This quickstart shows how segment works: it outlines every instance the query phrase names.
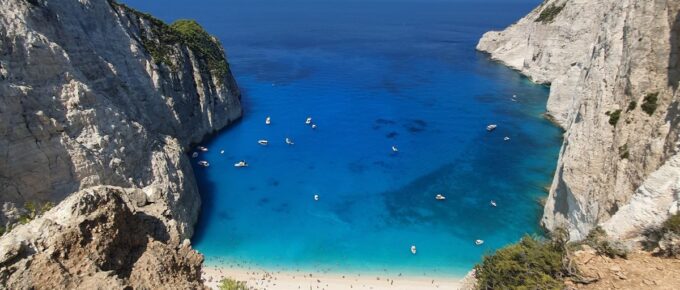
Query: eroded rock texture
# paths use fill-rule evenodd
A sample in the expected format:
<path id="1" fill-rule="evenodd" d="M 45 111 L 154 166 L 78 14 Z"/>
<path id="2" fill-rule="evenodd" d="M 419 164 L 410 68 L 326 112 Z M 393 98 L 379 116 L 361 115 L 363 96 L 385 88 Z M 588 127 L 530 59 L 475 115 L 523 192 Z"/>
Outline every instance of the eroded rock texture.
<path id="1" fill-rule="evenodd" d="M 680 168 L 672 156 L 677 156 L 680 113 L 678 106 L 678 83 L 680 75 L 680 1 L 668 0 L 649 1 L 633 0 L 547 0 L 524 18 L 503 31 L 486 33 L 476 48 L 489 53 L 491 57 L 521 72 L 537 82 L 552 84 L 547 107 L 548 115 L 567 131 L 542 221 L 546 228 L 567 227 L 573 240 L 583 238 L 595 225 L 603 224 L 609 233 L 622 238 L 638 237 L 643 227 L 654 226 L 677 210 L 680 188 Z M 655 213 L 654 219 L 648 214 L 637 214 L 641 211 Z M 611 218 L 618 221 L 607 224 Z M 662 180 L 653 176 L 664 176 Z"/>

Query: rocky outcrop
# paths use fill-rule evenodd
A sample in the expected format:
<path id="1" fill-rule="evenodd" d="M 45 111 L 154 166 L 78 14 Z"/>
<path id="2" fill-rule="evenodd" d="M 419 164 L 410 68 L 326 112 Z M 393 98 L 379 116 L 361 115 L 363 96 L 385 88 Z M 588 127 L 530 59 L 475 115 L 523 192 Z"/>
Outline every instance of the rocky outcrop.
<path id="1" fill-rule="evenodd" d="M 71 195 L 64 201 L 40 218 L 15 228 L 11 234 L 0 237 L 0 284 L 10 289 L 32 289 L 37 286 L 43 289 L 124 289 L 128 287 L 143 289 L 201 289 L 200 272 L 203 257 L 191 248 L 188 240 L 182 241 L 177 240 L 177 235 L 169 235 L 163 218 L 142 210 L 147 205 L 136 202 L 131 198 L 136 193 L 115 187 L 94 187 Z M 160 210 L 162 206 L 148 204 L 152 210 Z"/>
<path id="2" fill-rule="evenodd" d="M 645 226 L 653 226 L 677 210 L 680 187 L 677 182 L 657 182 L 655 176 L 678 176 L 680 169 L 672 159 L 677 156 L 680 114 L 678 106 L 678 84 L 680 73 L 680 2 L 671 0 L 654 1 L 622 0 L 589 1 L 584 0 L 547 0 L 524 18 L 503 31 L 486 33 L 477 46 L 478 50 L 489 53 L 490 57 L 518 70 L 536 82 L 550 84 L 551 90 L 547 106 L 547 115 L 566 130 L 557 168 L 545 209 L 542 223 L 546 228 L 567 227 L 573 240 L 583 238 L 595 225 L 602 224 L 616 236 L 626 238 L 639 235 Z M 657 214 L 653 219 L 644 218 L 637 212 L 626 207 L 640 208 L 641 204 Z M 618 226 L 619 222 L 606 223 L 610 220 L 631 221 L 626 228 Z M 663 195 L 663 202 L 651 201 L 648 192 L 653 192 L 656 200 Z"/>
<path id="3" fill-rule="evenodd" d="M 3 235 L 3 242 L 14 241 L 20 248 L 0 248 L 0 285 L 47 288 L 51 285 L 96 285 L 88 282 L 101 278 L 100 285 L 136 285 L 140 288 L 154 289 L 153 285 L 174 285 L 187 290 L 198 278 L 201 258 L 181 241 L 191 237 L 200 206 L 200 200 L 189 159 L 185 153 L 189 146 L 239 118 L 242 113 L 239 90 L 229 70 L 221 45 L 192 21 L 173 28 L 152 17 L 107 0 L 0 0 L 0 185 L 0 226 L 15 222 L 25 203 L 65 202 L 38 220 Z M 164 272 L 172 272 L 183 278 L 162 277 Z M 89 195 L 100 196 L 91 201 Z M 101 189 L 102 185 L 116 188 Z"/>

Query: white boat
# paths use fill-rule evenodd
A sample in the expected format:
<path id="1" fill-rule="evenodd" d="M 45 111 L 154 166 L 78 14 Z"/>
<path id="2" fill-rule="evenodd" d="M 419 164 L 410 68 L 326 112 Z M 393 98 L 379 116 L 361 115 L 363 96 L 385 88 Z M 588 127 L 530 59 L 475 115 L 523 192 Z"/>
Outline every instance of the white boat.
<path id="1" fill-rule="evenodd" d="M 220 154 L 224 154 L 224 152 L 226 151 L 222 150 L 221 149 Z"/>
<path id="2" fill-rule="evenodd" d="M 318 201 L 319 199 L 319 195 L 317 194 L 315 194 L 313 198 L 314 198 L 315 201 Z"/>
<path id="3" fill-rule="evenodd" d="M 295 144 L 294 143 L 290 138 L 286 137 L 285 140 L 286 144 L 291 145 Z"/>
<path id="4" fill-rule="evenodd" d="M 490 132 L 491 131 L 495 130 L 497 127 L 497 125 L 495 124 L 491 124 L 487 126 L 486 129 L 486 130 Z"/>
<path id="5" fill-rule="evenodd" d="M 506 137 L 508 136 L 504 137 L 503 141 L 504 140 L 505 141 L 509 141 L 510 139 L 510 137 Z"/>
<path id="6" fill-rule="evenodd" d="M 483 244 L 484 242 L 483 240 L 479 239 L 478 239 L 475 241 L 475 245 L 479 246 Z"/>
<path id="7" fill-rule="evenodd" d="M 268 144 L 268 140 L 264 139 L 260 139 L 262 140 L 258 140 L 258 143 L 263 146 L 267 146 Z"/>
<path id="8" fill-rule="evenodd" d="M 271 123 L 271 118 L 268 116 L 267 115 L 265 122 L 266 125 L 270 125 Z"/>
<path id="9" fill-rule="evenodd" d="M 410 251 L 413 252 L 411 253 L 415 255 L 417 251 L 416 246 L 414 245 L 412 245 L 410 249 Z"/>
<path id="10" fill-rule="evenodd" d="M 243 167 L 248 167 L 248 164 L 243 160 L 240 161 L 234 164 L 234 167 L 240 168 Z"/>
<path id="11" fill-rule="evenodd" d="M 306 125 L 310 125 L 312 123 L 312 119 L 311 117 L 307 117 L 306 121 L 305 122 Z"/>
<path id="12" fill-rule="evenodd" d="M 197 158 L 199 154 L 197 153 L 199 152 L 193 152 L 191 156 L 193 157 L 191 158 Z"/>
<path id="13" fill-rule="evenodd" d="M 206 161 L 200 161 L 199 160 L 198 165 L 205 167 L 208 167 L 209 165 L 210 164 Z"/>
<path id="14" fill-rule="evenodd" d="M 398 152 L 399 151 L 397 147 L 396 146 L 392 146 L 391 148 L 393 152 Z"/>
<path id="15" fill-rule="evenodd" d="M 317 125 L 316 124 L 312 124 L 311 127 L 312 129 L 316 129 L 317 127 Z"/>
<path id="16" fill-rule="evenodd" d="M 207 152 L 208 150 L 208 148 L 201 146 L 196 147 L 201 151 L 203 152 Z"/>
<path id="17" fill-rule="evenodd" d="M 436 200 L 444 200 L 447 198 L 441 194 L 437 194 L 435 197 Z"/>
<path id="18" fill-rule="evenodd" d="M 490 203 L 491 206 L 496 207 L 497 205 L 495 201 L 493 200 L 491 200 Z"/>

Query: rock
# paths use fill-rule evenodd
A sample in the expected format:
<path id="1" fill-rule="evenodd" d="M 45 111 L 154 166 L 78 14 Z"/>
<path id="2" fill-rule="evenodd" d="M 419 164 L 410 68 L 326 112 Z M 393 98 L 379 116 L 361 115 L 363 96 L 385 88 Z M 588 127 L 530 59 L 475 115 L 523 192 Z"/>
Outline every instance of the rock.
<path id="1" fill-rule="evenodd" d="M 108 0 L 54 0 L 46 1 L 0 0 L 0 44 L 0 109 L 0 225 L 16 222 L 25 203 L 63 202 L 42 217 L 3 235 L 0 244 L 0 285 L 21 289 L 66 288 L 95 289 L 102 287 L 151 289 L 170 284 L 182 289 L 201 288 L 199 271 L 202 257 L 188 246 L 180 247 L 180 242 L 192 236 L 200 205 L 200 199 L 189 159 L 185 153 L 191 145 L 240 118 L 242 113 L 239 88 L 229 70 L 212 70 L 208 59 L 182 41 L 160 43 L 169 28 L 158 20 Z M 161 59 L 153 48 L 162 43 L 165 54 Z M 222 46 L 213 37 L 210 42 L 222 53 Z"/>
<path id="2" fill-rule="evenodd" d="M 534 81 L 551 85 L 547 107 L 548 115 L 566 131 L 555 175 L 545 207 L 542 223 L 547 229 L 568 228 L 572 240 L 582 239 L 597 225 L 602 225 L 613 237 L 626 239 L 639 236 L 646 227 L 658 225 L 677 209 L 678 198 L 673 185 L 680 180 L 678 141 L 680 113 L 675 106 L 679 100 L 680 61 L 678 57 L 680 25 L 678 24 L 680 5 L 678 1 L 649 1 L 615 0 L 592 1 L 574 0 L 547 0 L 525 17 L 503 31 L 485 33 L 476 49 L 489 53 L 490 57 L 519 71 Z M 648 95 L 657 97 L 656 108 L 651 114 L 641 109 Z M 616 119 L 611 116 L 613 112 L 619 112 Z M 558 11 L 546 16 L 546 11 Z"/>
<path id="3" fill-rule="evenodd" d="M 0 237 L 0 257 L 12 257 L 11 261 L 3 258 L 0 263 L 0 284 L 13 289 L 47 288 L 62 289 L 97 289 L 103 286 L 121 289 L 128 287 L 151 289 L 172 285 L 178 289 L 194 289 L 203 288 L 200 281 L 203 256 L 186 246 L 179 251 L 175 250 L 179 243 L 171 237 L 169 231 L 156 231 L 156 227 L 165 228 L 162 220 L 137 212 L 133 212 L 125 201 L 126 190 L 118 187 L 93 187 L 73 194 L 45 215 L 26 224 L 17 227 L 10 234 Z M 5 247 L 12 244 L 23 245 L 24 250 L 17 254 L 17 247 Z M 46 245 L 42 249 L 35 245 Z"/>

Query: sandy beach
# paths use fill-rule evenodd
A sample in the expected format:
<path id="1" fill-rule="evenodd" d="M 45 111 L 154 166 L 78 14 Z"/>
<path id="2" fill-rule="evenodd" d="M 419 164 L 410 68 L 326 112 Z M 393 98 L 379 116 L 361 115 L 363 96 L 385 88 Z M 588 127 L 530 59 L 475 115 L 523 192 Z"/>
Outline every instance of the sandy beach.
<path id="1" fill-rule="evenodd" d="M 397 273 L 349 273 L 344 275 L 336 272 L 308 271 L 299 270 L 291 271 L 269 271 L 260 268 L 237 265 L 228 265 L 224 266 L 203 266 L 203 278 L 209 287 L 216 290 L 219 282 L 226 277 L 241 281 L 245 281 L 251 289 L 279 289 L 283 290 L 298 289 L 321 289 L 325 290 L 344 289 L 404 290 L 421 289 L 460 289 L 464 283 L 465 278 L 416 276 L 408 276 Z"/>

